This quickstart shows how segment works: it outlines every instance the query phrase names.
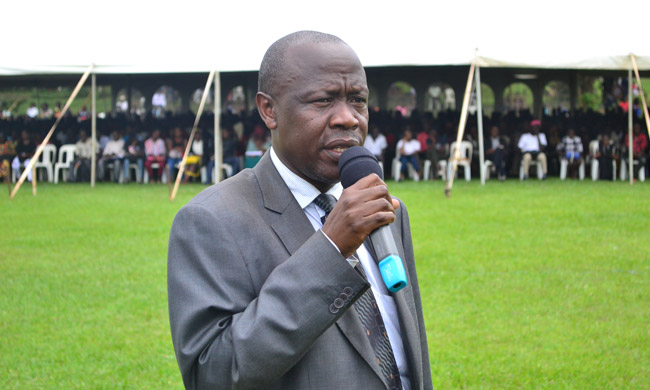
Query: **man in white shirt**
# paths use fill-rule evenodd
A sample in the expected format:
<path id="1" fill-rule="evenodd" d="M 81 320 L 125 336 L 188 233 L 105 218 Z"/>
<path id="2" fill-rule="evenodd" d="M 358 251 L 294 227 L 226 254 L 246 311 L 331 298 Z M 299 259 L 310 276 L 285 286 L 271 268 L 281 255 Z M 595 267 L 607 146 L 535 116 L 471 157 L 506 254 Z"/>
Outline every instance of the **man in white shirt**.
<path id="1" fill-rule="evenodd" d="M 368 149 L 377 159 L 378 161 L 383 162 L 383 158 L 384 152 L 387 146 L 387 141 L 385 137 L 379 130 L 377 126 L 371 125 L 369 133 L 366 138 L 364 143 L 364 147 Z"/>
<path id="2" fill-rule="evenodd" d="M 534 120 L 530 122 L 531 131 L 522 135 L 519 140 L 518 146 L 523 156 L 523 161 L 524 179 L 527 179 L 531 161 L 534 159 L 542 165 L 543 179 L 545 179 L 547 175 L 547 160 L 546 155 L 543 150 L 547 145 L 547 140 L 544 133 L 540 133 L 541 123 L 539 120 Z"/>
<path id="3" fill-rule="evenodd" d="M 420 172 L 417 156 L 417 154 L 421 149 L 421 145 L 419 141 L 413 138 L 413 134 L 410 128 L 407 128 L 404 132 L 404 137 L 398 141 L 397 148 L 400 162 L 402 163 L 400 175 L 402 181 L 408 170 L 407 164 L 411 164 L 419 176 Z"/>
<path id="4" fill-rule="evenodd" d="M 28 109 L 27 107 L 26 113 L 28 117 L 34 119 L 38 117 L 39 113 L 39 109 L 37 108 L 35 103 L 31 103 L 30 107 Z"/>
<path id="5" fill-rule="evenodd" d="M 98 178 L 100 181 L 104 180 L 106 166 L 111 163 L 113 164 L 113 181 L 118 183 L 121 167 L 121 163 L 125 153 L 124 146 L 124 140 L 119 135 L 117 131 L 113 131 L 111 135 L 111 140 L 107 142 L 100 160 L 98 164 Z"/>
<path id="6" fill-rule="evenodd" d="M 69 181 L 73 182 L 80 181 L 90 181 L 90 163 L 93 151 L 92 148 L 92 140 L 87 135 L 86 131 L 82 130 L 80 132 L 80 139 L 75 145 L 75 159 L 69 169 Z M 95 142 L 95 153 L 99 153 L 99 143 Z"/>

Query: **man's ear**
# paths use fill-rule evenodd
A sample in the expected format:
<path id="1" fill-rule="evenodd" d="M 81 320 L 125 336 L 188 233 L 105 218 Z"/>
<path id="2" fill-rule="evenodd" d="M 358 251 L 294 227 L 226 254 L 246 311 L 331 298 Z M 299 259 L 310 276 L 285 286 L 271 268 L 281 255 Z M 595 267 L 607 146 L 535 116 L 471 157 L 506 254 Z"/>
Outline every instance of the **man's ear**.
<path id="1" fill-rule="evenodd" d="M 256 104 L 261 117 L 264 122 L 269 130 L 275 130 L 277 127 L 277 122 L 275 108 L 275 102 L 271 96 L 267 94 L 259 91 L 256 95 Z"/>

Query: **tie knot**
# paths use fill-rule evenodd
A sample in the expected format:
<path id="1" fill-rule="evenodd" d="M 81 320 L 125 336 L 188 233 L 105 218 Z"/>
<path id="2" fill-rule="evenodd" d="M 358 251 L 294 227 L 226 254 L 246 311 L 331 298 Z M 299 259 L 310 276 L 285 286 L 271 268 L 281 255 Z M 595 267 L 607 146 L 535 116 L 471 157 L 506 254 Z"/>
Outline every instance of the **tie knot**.
<path id="1" fill-rule="evenodd" d="M 326 217 L 331 212 L 335 205 L 337 200 L 333 195 L 329 194 L 322 193 L 314 199 L 313 203 L 320 208 L 326 213 Z"/>

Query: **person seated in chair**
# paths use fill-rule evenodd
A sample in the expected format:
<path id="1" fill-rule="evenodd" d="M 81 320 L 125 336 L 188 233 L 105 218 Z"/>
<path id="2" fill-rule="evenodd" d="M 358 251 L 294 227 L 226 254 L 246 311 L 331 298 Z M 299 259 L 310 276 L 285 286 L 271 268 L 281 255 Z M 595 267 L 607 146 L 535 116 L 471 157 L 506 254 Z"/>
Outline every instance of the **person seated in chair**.
<path id="1" fill-rule="evenodd" d="M 417 154 L 421 149 L 421 145 L 418 140 L 413 138 L 413 134 L 410 128 L 406 128 L 404 132 L 403 138 L 398 141 L 397 147 L 399 154 L 399 159 L 402 164 L 400 175 L 400 180 L 404 180 L 403 179 L 408 170 L 407 164 L 411 164 L 418 175 L 420 174 L 420 171 L 418 163 Z"/>
<path id="2" fill-rule="evenodd" d="M 16 155 L 11 164 L 12 169 L 19 173 L 20 173 L 21 168 L 25 168 L 29 165 L 30 161 L 36 150 L 36 146 L 30 137 L 28 132 L 24 129 L 21 133 L 21 138 L 18 142 L 15 149 Z M 32 178 L 32 173 L 31 169 L 28 173 L 27 180 L 31 182 Z"/>
<path id="3" fill-rule="evenodd" d="M 648 140 L 645 134 L 641 130 L 641 126 L 639 123 L 635 123 L 633 127 L 632 155 L 634 160 L 639 162 L 637 167 L 638 171 L 645 168 L 647 159 L 646 158 L 646 151 L 648 144 Z M 629 155 L 627 152 L 623 154 L 624 163 L 628 164 Z M 625 144 L 626 148 L 629 148 L 629 137 L 625 134 Z"/>
<path id="4" fill-rule="evenodd" d="M 575 133 L 575 129 L 569 129 L 567 134 L 558 145 L 557 147 L 559 155 L 566 159 L 568 162 L 568 170 L 570 178 L 576 179 L 578 175 L 578 170 L 583 160 L 583 145 L 581 139 Z"/>
<path id="5" fill-rule="evenodd" d="M 616 147 L 614 143 L 611 139 L 609 135 L 606 134 L 602 136 L 599 146 L 598 152 L 595 157 L 598 161 L 600 174 L 599 172 L 600 179 L 607 180 L 613 180 L 613 162 L 617 157 L 617 152 Z"/>
<path id="6" fill-rule="evenodd" d="M 144 153 L 143 149 L 142 144 L 138 138 L 134 135 L 129 138 L 129 144 L 126 149 L 126 152 L 124 158 L 124 183 L 128 183 L 130 180 L 130 164 L 137 164 L 139 174 L 136 175 L 136 179 L 141 178 L 144 172 Z"/>
<path id="7" fill-rule="evenodd" d="M 92 145 L 92 140 L 88 136 L 85 130 L 81 130 L 79 135 L 80 135 L 79 141 L 75 145 L 75 160 L 71 163 L 68 174 L 69 181 L 73 182 L 90 181 L 91 161 L 93 152 Z M 96 141 L 94 154 L 99 152 L 99 143 Z"/>
<path id="8" fill-rule="evenodd" d="M 541 123 L 539 120 L 532 120 L 530 124 L 531 128 L 530 132 L 522 134 L 518 143 L 518 147 L 521 151 L 523 158 L 524 179 L 527 179 L 529 170 L 530 164 L 533 159 L 542 165 L 543 179 L 545 179 L 547 174 L 547 159 L 544 150 L 547 145 L 547 140 L 544 133 L 540 133 Z"/>
<path id="9" fill-rule="evenodd" d="M 145 142 L 145 167 L 148 173 L 150 182 L 153 183 L 160 182 L 165 165 L 165 157 L 166 153 L 165 142 L 160 136 L 160 129 L 155 129 L 150 137 Z M 157 172 L 158 176 L 154 176 L 153 163 L 158 164 L 159 167 Z"/>
<path id="10" fill-rule="evenodd" d="M 7 182 L 10 180 L 10 162 L 14 158 L 15 154 L 15 150 L 13 142 L 7 140 L 5 134 L 0 131 L 0 179 L 1 179 Z"/>
<path id="11" fill-rule="evenodd" d="M 505 161 L 506 159 L 506 149 L 507 143 L 505 138 L 500 136 L 498 126 L 495 125 L 490 128 L 490 137 L 486 138 L 484 147 L 485 151 L 485 158 L 493 163 L 499 180 L 504 181 L 506 177 Z"/>
<path id="12" fill-rule="evenodd" d="M 118 183 L 122 160 L 125 154 L 124 145 L 124 141 L 116 130 L 111 133 L 111 140 L 106 145 L 104 149 L 98 165 L 98 173 L 100 181 L 104 180 L 105 175 L 105 171 L 107 164 L 113 163 L 113 181 Z"/>

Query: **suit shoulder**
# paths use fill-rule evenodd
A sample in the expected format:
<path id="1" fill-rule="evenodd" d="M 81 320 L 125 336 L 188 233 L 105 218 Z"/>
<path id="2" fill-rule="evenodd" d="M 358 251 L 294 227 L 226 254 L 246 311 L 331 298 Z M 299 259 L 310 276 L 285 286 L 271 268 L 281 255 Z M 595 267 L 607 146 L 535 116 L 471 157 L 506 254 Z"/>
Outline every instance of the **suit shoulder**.
<path id="1" fill-rule="evenodd" d="M 254 173 L 251 169 L 246 169 L 232 177 L 209 187 L 202 191 L 189 201 L 183 208 L 202 208 L 211 211 L 233 211 L 241 208 L 249 201 L 261 197 L 258 183 Z"/>

